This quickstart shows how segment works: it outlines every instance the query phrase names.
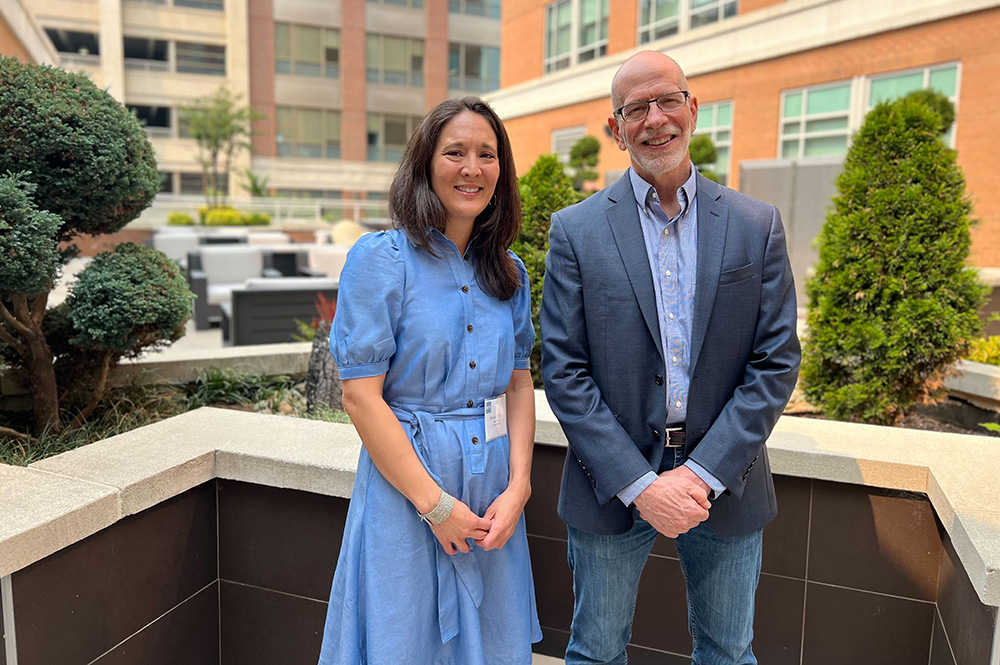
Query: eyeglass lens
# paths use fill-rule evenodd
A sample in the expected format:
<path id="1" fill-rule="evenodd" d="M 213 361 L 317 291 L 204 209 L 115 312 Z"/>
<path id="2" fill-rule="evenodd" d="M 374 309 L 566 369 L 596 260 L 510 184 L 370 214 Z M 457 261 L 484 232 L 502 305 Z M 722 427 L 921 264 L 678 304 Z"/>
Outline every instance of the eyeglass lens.
<path id="1" fill-rule="evenodd" d="M 654 101 L 662 112 L 667 113 L 679 110 L 685 105 L 687 97 L 683 92 L 674 92 L 662 96 L 654 100 L 636 102 L 624 106 L 621 113 L 626 120 L 633 121 L 645 118 L 648 113 L 649 105 Z"/>

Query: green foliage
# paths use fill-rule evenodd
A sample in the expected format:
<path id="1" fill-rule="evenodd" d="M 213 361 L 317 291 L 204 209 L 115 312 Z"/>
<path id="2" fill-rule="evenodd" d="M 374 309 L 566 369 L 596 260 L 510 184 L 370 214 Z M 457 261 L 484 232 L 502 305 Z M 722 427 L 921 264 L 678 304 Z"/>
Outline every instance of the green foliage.
<path id="1" fill-rule="evenodd" d="M 194 219 L 190 214 L 182 212 L 173 212 L 168 215 L 168 225 L 173 226 L 185 226 L 194 225 Z"/>
<path id="2" fill-rule="evenodd" d="M 692 162 L 702 175 L 715 182 L 720 182 L 720 177 L 712 170 L 705 165 L 710 165 L 716 162 L 718 154 L 717 150 L 709 135 L 700 134 L 691 137 L 689 145 L 689 152 Z"/>
<path id="3" fill-rule="evenodd" d="M 969 353 L 967 354 L 966 358 L 971 361 L 1000 366 L 1000 336 L 992 336 L 987 338 L 979 338 L 972 340 Z"/>
<path id="4" fill-rule="evenodd" d="M 242 171 L 243 178 L 240 184 L 252 197 L 264 197 L 268 196 L 268 190 L 269 176 L 265 175 L 258 175 L 249 168 Z"/>
<path id="5" fill-rule="evenodd" d="M 196 100 L 191 105 L 181 106 L 181 112 L 188 122 L 190 135 L 196 142 L 199 149 L 198 160 L 203 169 L 206 185 L 206 196 L 209 207 L 219 207 L 224 201 L 223 186 L 232 170 L 232 162 L 235 156 L 243 150 L 251 148 L 250 138 L 252 134 L 251 125 L 254 120 L 260 119 L 264 116 L 243 105 L 239 96 L 233 94 L 223 85 L 211 96 Z"/>
<path id="6" fill-rule="evenodd" d="M 597 138 L 591 135 L 586 135 L 577 141 L 571 148 L 569 164 L 573 179 L 574 187 L 577 191 L 582 191 L 585 182 L 593 181 L 599 179 L 599 174 L 595 167 L 599 161 L 600 144 Z"/>
<path id="7" fill-rule="evenodd" d="M 67 239 L 78 233 L 100 234 L 118 231 L 149 205 L 160 190 L 160 180 L 153 149 L 140 123 L 125 107 L 83 75 L 70 73 L 53 67 L 24 64 L 17 59 L 0 56 L 0 173 L 27 171 L 24 179 L 38 185 L 33 198 L 45 209 L 61 218 L 60 239 Z"/>
<path id="8" fill-rule="evenodd" d="M 294 385 L 294 381 L 283 375 L 271 376 L 259 375 L 226 368 L 208 368 L 200 372 L 195 382 L 185 387 L 190 409 L 213 405 L 226 405 L 231 406 L 250 405 L 261 400 L 278 390 L 284 390 Z"/>
<path id="9" fill-rule="evenodd" d="M 835 419 L 892 424 L 917 402 L 934 395 L 940 387 L 944 370 L 967 351 L 969 343 L 982 327 L 976 314 L 986 293 L 975 271 L 966 266 L 970 243 L 970 204 L 966 198 L 964 176 L 955 162 L 955 153 L 944 146 L 939 135 L 940 118 L 925 105 L 908 99 L 878 105 L 868 115 L 845 159 L 833 208 L 819 237 L 819 260 L 814 277 L 807 282 L 809 335 L 804 346 L 801 379 L 807 399 Z"/>
<path id="10" fill-rule="evenodd" d="M 955 119 L 955 111 L 954 104 L 942 93 L 932 89 L 920 89 L 912 92 L 905 96 L 904 99 L 912 100 L 926 105 L 938 115 L 941 121 L 938 133 L 943 135 L 948 131 L 953 124 Z"/>
<path id="11" fill-rule="evenodd" d="M 49 292 L 60 267 L 60 258 L 54 238 L 63 222 L 57 215 L 37 209 L 30 196 L 37 186 L 22 180 L 23 174 L 0 176 L 0 255 L 3 259 L 0 263 L 0 294 L 13 291 L 31 296 Z"/>
<path id="12" fill-rule="evenodd" d="M 208 210 L 205 216 L 205 220 L 204 224 L 207 226 L 241 226 L 245 224 L 244 216 L 238 211 L 230 207 L 217 207 Z"/>
<path id="13" fill-rule="evenodd" d="M 991 433 L 1000 434 L 1000 424 L 991 422 L 987 422 L 983 423 L 978 424 L 984 428 Z"/>
<path id="14" fill-rule="evenodd" d="M 263 213 L 248 213 L 243 216 L 243 223 L 248 226 L 265 226 L 270 225 L 271 221 L 270 215 Z"/>
<path id="15" fill-rule="evenodd" d="M 519 181 L 522 209 L 522 224 L 519 237 L 512 246 L 512 250 L 521 258 L 527 269 L 531 287 L 531 314 L 535 329 L 535 343 L 531 358 L 532 375 L 536 386 L 541 388 L 540 363 L 541 340 L 539 322 L 540 303 L 545 270 L 544 260 L 548 247 L 548 235 L 551 217 L 553 213 L 579 201 L 582 196 L 573 188 L 573 181 L 566 175 L 558 158 L 554 155 L 542 155 L 531 168 Z"/>
<path id="16" fill-rule="evenodd" d="M 72 323 L 76 333 L 72 343 L 84 347 L 110 350 L 120 354 L 134 355 L 143 350 L 174 341 L 183 335 L 185 322 L 190 317 L 192 294 L 178 265 L 154 249 L 131 243 L 121 243 L 113 251 L 100 254 L 81 272 L 69 298 Z"/>

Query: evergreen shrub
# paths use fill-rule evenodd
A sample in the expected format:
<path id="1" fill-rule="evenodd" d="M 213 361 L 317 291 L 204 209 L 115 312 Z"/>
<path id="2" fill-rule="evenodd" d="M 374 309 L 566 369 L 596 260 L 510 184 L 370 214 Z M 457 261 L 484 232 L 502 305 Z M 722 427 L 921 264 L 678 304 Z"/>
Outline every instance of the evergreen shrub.
<path id="1" fill-rule="evenodd" d="M 205 216 L 205 220 L 204 224 L 207 226 L 242 226 L 245 222 L 244 216 L 238 211 L 230 207 L 217 207 L 208 210 Z"/>
<path id="2" fill-rule="evenodd" d="M 947 367 L 965 354 L 981 327 L 977 312 L 986 293 L 974 270 L 966 265 L 970 244 L 970 204 L 966 196 L 964 177 L 955 160 L 955 152 L 945 146 L 940 137 L 941 118 L 930 107 L 914 99 L 880 104 L 869 113 L 845 159 L 830 213 L 819 237 L 819 260 L 814 276 L 807 283 L 809 333 L 804 345 L 801 378 L 806 398 L 834 419 L 893 425 L 913 405 L 938 393 Z"/>
<path id="3" fill-rule="evenodd" d="M 266 226 L 271 224 L 271 216 L 265 213 L 247 213 L 244 217 L 243 223 L 248 226 Z"/>
<path id="4" fill-rule="evenodd" d="M 194 225 L 194 218 L 189 214 L 181 212 L 173 212 L 168 215 L 168 225 L 173 226 L 185 226 Z"/>
<path id="5" fill-rule="evenodd" d="M 519 183 L 522 208 L 522 223 L 519 236 L 511 248 L 521 258 L 527 269 L 531 287 L 531 314 L 535 329 L 535 342 L 530 361 L 532 376 L 536 386 L 541 388 L 540 361 L 541 343 L 539 321 L 539 315 L 551 216 L 555 212 L 580 201 L 581 196 L 574 188 L 574 182 L 564 171 L 562 164 L 555 155 L 542 155 L 525 175 L 520 178 Z"/>

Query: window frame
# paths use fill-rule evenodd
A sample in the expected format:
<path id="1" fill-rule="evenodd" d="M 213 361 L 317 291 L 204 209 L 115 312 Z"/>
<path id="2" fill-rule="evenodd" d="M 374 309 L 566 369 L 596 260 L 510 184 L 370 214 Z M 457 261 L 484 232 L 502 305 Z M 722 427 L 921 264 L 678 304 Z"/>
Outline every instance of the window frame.
<path id="1" fill-rule="evenodd" d="M 343 135 L 343 117 L 340 109 L 323 109 L 306 107 L 286 106 L 275 106 L 275 156 L 281 159 L 340 160 Z M 319 113 L 318 125 L 320 132 L 319 142 L 305 142 L 299 139 L 300 129 L 305 118 L 301 117 L 303 113 Z M 282 140 L 283 133 L 278 129 L 287 122 L 292 132 L 291 140 Z M 339 134 L 333 141 L 330 133 L 333 117 L 337 117 L 335 125 Z M 318 149 L 318 155 L 300 154 L 308 145 Z M 288 114 L 290 119 L 286 121 L 280 117 Z M 282 146 L 287 146 L 287 154 L 283 154 Z"/>
<path id="2" fill-rule="evenodd" d="M 874 106 L 871 93 L 873 84 L 879 81 L 918 73 L 922 73 L 922 89 L 929 89 L 931 76 L 935 71 L 942 71 L 954 68 L 955 72 L 955 89 L 953 94 L 948 96 L 955 109 L 955 119 L 945 136 L 945 143 L 951 148 L 955 148 L 955 137 L 959 120 L 959 92 L 961 88 L 962 67 L 960 61 L 954 60 L 941 63 L 876 74 L 867 76 L 864 85 L 864 110 L 865 116 Z"/>
<path id="3" fill-rule="evenodd" d="M 740 0 L 707 0 L 702 6 L 694 7 L 695 0 L 677 0 L 678 8 L 676 14 L 663 19 L 656 20 L 654 12 L 657 0 L 640 0 L 637 15 L 637 45 L 641 46 L 727 20 L 740 16 Z M 696 25 L 692 24 L 698 17 L 709 13 L 713 8 L 715 12 L 715 19 Z M 657 37 L 655 32 L 663 25 L 668 25 L 675 23 L 675 29 L 668 34 Z M 643 12 L 648 6 L 651 21 L 643 24 Z"/>
<path id="4" fill-rule="evenodd" d="M 733 98 L 700 104 L 698 110 L 699 126 L 692 135 L 709 135 L 717 151 L 724 149 L 728 152 L 725 159 L 725 171 L 719 170 L 719 165 L 722 160 L 718 158 L 713 164 L 707 166 L 720 176 L 721 184 L 727 185 L 732 171 L 732 162 L 733 128 L 735 113 L 735 102 Z M 714 120 L 711 127 L 701 126 L 701 121 L 704 115 L 711 110 L 714 119 L 718 118 L 718 111 L 725 106 L 729 106 L 729 124 L 721 125 Z M 722 139 L 718 137 L 721 132 L 728 132 L 728 137 Z"/>
<path id="5" fill-rule="evenodd" d="M 365 69 L 366 83 L 374 85 L 385 85 L 407 87 L 424 88 L 426 76 L 426 39 L 382 33 L 365 32 Z M 405 58 L 408 63 L 405 82 L 399 83 L 386 79 L 386 39 L 403 40 L 406 44 L 406 51 Z M 378 58 L 377 69 L 372 67 L 369 61 L 370 40 L 378 39 Z M 420 44 L 420 51 L 419 55 L 421 62 L 419 72 L 415 71 L 413 65 L 415 44 Z M 377 73 L 377 78 L 373 80 L 373 73 Z"/>
<path id="6" fill-rule="evenodd" d="M 489 46 L 459 42 L 449 42 L 449 77 L 448 88 L 450 92 L 463 93 L 482 93 L 495 91 L 500 88 L 500 69 L 501 64 L 499 47 Z M 481 82 L 481 87 L 470 87 L 466 84 L 469 77 L 466 71 L 467 59 L 467 51 L 468 47 L 479 48 L 485 58 L 485 68 L 487 72 L 486 76 L 475 79 Z M 458 47 L 459 67 L 458 73 L 453 77 L 451 66 L 452 47 Z M 497 74 L 495 79 L 491 78 L 489 72 L 490 56 L 491 52 L 495 55 L 497 67 Z M 458 87 L 452 85 L 453 78 L 458 80 Z"/>
<path id="7" fill-rule="evenodd" d="M 387 113 L 366 113 L 366 162 L 381 162 L 396 163 L 400 159 L 386 159 L 385 127 L 387 118 L 405 118 L 407 122 L 406 136 L 407 140 L 411 136 L 422 119 L 421 117 Z M 373 119 L 377 120 L 378 126 L 375 144 L 375 156 L 373 159 L 371 137 L 371 125 Z M 401 148 L 406 148 L 404 142 Z M 400 149 L 400 158 L 402 155 L 402 149 Z"/>
<path id="8" fill-rule="evenodd" d="M 609 41 L 610 0 L 556 0 L 545 5 L 545 13 L 543 25 L 543 41 L 542 64 L 543 74 L 547 75 L 586 62 L 595 60 L 606 55 Z M 569 7 L 569 44 L 568 51 L 550 55 L 550 46 L 554 33 L 551 27 L 552 16 L 557 16 L 560 7 Z M 581 46 L 581 33 L 585 27 L 582 21 L 583 4 L 588 1 L 597 3 L 596 40 Z"/>
<path id="9" fill-rule="evenodd" d="M 306 78 L 318 78 L 339 79 L 342 43 L 341 28 L 300 24 L 284 22 L 274 22 L 275 53 L 274 51 L 275 73 L 281 76 L 296 76 Z M 300 30 L 318 30 L 319 34 L 317 59 L 315 61 L 299 60 L 298 55 L 296 33 Z M 287 53 L 279 53 L 279 30 L 287 30 Z M 301 63 L 306 63 L 318 66 L 318 73 L 312 74 L 298 71 Z M 329 57 L 331 47 L 336 50 L 334 64 L 331 64 Z M 282 71 L 281 63 L 286 63 L 287 71 Z M 331 46 L 329 41 L 332 37 L 337 44 Z"/>

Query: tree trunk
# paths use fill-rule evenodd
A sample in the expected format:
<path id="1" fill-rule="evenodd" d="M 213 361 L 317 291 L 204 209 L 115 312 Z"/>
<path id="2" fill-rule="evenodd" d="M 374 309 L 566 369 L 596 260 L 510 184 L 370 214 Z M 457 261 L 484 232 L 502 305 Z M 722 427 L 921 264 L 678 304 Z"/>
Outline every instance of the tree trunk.
<path id="1" fill-rule="evenodd" d="M 30 335 L 23 336 L 22 340 L 27 354 L 24 360 L 31 386 L 36 427 L 36 432 L 40 433 L 46 429 L 55 434 L 62 432 L 62 424 L 60 418 L 57 385 L 52 354 L 39 325 Z"/>
<path id="2" fill-rule="evenodd" d="M 342 409 L 342 386 L 338 369 L 329 348 L 329 342 L 330 324 L 321 321 L 317 327 L 307 371 L 306 384 L 307 410 L 311 412 L 320 404 L 325 404 L 334 409 Z"/>

